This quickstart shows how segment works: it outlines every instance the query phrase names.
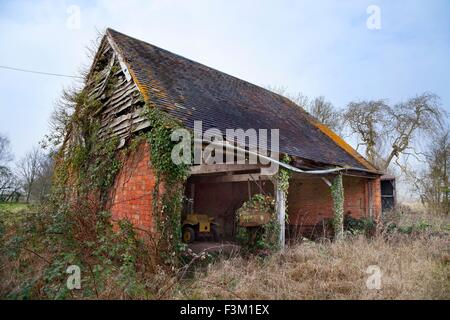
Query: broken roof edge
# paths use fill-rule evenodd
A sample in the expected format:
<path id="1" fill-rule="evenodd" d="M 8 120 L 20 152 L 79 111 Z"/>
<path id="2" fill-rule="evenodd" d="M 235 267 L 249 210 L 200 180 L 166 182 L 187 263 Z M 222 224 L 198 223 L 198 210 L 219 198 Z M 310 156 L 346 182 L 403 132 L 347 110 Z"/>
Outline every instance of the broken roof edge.
<path id="1" fill-rule="evenodd" d="M 105 34 L 104 39 L 106 38 L 109 43 L 114 51 L 127 69 L 133 81 L 138 88 L 140 92 L 143 96 L 146 102 L 149 98 L 148 92 L 147 92 L 137 78 L 135 73 L 132 69 L 128 61 L 125 59 L 120 47 L 116 43 L 112 34 L 111 35 L 111 31 L 116 32 L 118 32 L 110 28 L 107 28 Z"/>
<path id="2" fill-rule="evenodd" d="M 382 176 L 385 173 L 380 171 L 333 131 L 329 127 L 315 119 L 312 115 L 288 98 L 263 87 L 213 68 L 198 62 L 161 48 L 157 47 L 158 49 L 163 50 L 172 54 L 191 61 L 208 69 L 213 70 L 247 83 L 250 85 L 257 87 L 288 102 L 291 108 L 299 108 L 305 115 L 306 120 L 319 130 L 323 134 L 333 141 L 338 146 L 360 163 L 365 168 L 351 168 L 354 169 L 361 169 L 361 171 L 365 171 Z M 144 98 L 146 102 L 150 100 L 150 96 L 148 92 L 138 79 L 134 71 L 131 67 L 129 63 L 124 57 L 124 55 L 121 50 L 120 46 L 116 44 L 113 33 L 117 33 L 136 40 L 146 43 L 146 42 L 119 32 L 111 28 L 107 28 L 105 34 L 103 41 L 106 38 L 114 51 L 123 62 L 131 76 L 132 79 Z M 334 165 L 339 166 L 339 165 L 330 163 L 330 165 Z M 304 158 L 307 160 L 314 160 Z"/>

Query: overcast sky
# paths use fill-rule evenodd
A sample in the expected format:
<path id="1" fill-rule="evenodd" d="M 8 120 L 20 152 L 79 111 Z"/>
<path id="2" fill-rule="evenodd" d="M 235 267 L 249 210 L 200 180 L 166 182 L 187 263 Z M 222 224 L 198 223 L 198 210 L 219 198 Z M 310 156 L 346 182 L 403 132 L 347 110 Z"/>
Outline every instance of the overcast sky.
<path id="1" fill-rule="evenodd" d="M 450 108 L 450 0 L 368 1 L 361 0 L 349 1 L 200 1 L 194 0 L 172 1 L 165 0 L 151 1 L 0 1 L 0 65 L 76 76 L 82 65 L 88 64 L 85 47 L 96 38 L 97 32 L 110 27 L 212 67 L 262 86 L 285 86 L 291 93 L 301 92 L 310 97 L 323 95 L 340 109 L 352 100 L 384 98 L 393 103 L 428 90 L 438 94 L 446 108 Z M 10 138 L 17 159 L 41 139 L 48 129 L 48 117 L 63 88 L 74 83 L 71 79 L 0 70 L 0 131 Z M 381 9 L 381 29 L 369 29 L 366 23 L 369 16 L 367 9 L 372 4 Z M 78 26 L 77 8 L 81 9 Z"/>

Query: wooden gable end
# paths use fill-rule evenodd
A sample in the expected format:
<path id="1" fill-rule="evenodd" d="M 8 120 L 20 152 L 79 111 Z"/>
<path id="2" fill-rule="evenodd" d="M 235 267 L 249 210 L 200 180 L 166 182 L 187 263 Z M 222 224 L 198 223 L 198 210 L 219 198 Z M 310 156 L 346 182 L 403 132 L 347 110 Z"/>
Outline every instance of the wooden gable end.
<path id="1" fill-rule="evenodd" d="M 143 97 L 118 53 L 114 49 L 108 37 L 104 37 L 91 69 L 85 89 L 90 98 L 94 99 L 99 102 L 100 106 L 92 116 L 97 117 L 100 121 L 99 139 L 101 139 L 113 136 L 119 136 L 122 146 L 130 135 L 148 126 L 146 119 L 142 115 L 145 102 Z"/>

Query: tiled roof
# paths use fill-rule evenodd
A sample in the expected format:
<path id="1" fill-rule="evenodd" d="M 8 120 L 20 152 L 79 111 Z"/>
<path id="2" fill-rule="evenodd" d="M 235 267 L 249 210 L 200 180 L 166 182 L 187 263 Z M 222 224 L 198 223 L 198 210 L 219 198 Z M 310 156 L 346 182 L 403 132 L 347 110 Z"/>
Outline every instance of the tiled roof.
<path id="1" fill-rule="evenodd" d="M 288 99 L 263 88 L 162 49 L 150 44 L 133 38 L 108 28 L 107 33 L 127 65 L 133 78 L 144 97 L 183 122 L 185 126 L 192 129 L 195 120 L 203 121 L 203 130 L 214 127 L 221 130 L 238 128 L 247 129 L 280 129 L 280 152 L 316 162 L 374 170 L 372 166 L 346 143 L 327 128 L 319 123 L 302 109 Z"/>

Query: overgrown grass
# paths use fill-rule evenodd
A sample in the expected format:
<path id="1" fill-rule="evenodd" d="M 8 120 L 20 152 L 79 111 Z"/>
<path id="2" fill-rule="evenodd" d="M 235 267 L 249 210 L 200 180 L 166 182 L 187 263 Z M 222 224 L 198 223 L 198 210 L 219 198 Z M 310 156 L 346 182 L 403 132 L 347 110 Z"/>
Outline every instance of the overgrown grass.
<path id="1" fill-rule="evenodd" d="M 6 225 L 11 225 L 17 222 L 23 217 L 23 213 L 30 210 L 32 207 L 31 205 L 22 203 L 0 203 L 0 222 Z"/>
<path id="2" fill-rule="evenodd" d="M 7 211 L 13 213 L 19 212 L 20 211 L 25 210 L 30 207 L 29 206 L 28 204 L 20 203 L 0 203 L 0 212 L 4 212 Z"/>
<path id="3" fill-rule="evenodd" d="M 266 259 L 255 257 L 247 259 L 237 255 L 229 259 L 221 259 L 204 268 L 193 271 L 190 278 L 181 282 L 167 297 L 173 299 L 450 299 L 450 217 L 432 215 L 406 208 L 400 208 L 384 216 L 384 226 L 377 236 L 369 239 L 362 235 L 352 236 L 348 234 L 344 240 L 335 242 L 305 242 L 290 246 L 285 252 L 276 254 Z M 378 266 L 382 273 L 380 290 L 367 289 L 366 282 L 371 274 L 367 273 L 369 266 Z"/>
<path id="4" fill-rule="evenodd" d="M 169 298 L 184 299 L 450 299 L 450 266 L 449 239 L 423 237 L 414 239 L 408 236 L 397 236 L 388 239 L 378 238 L 369 240 L 361 236 L 334 243 L 318 243 L 310 242 L 292 246 L 284 252 L 263 260 L 255 258 L 247 259 L 236 257 L 219 261 L 210 265 L 206 271 L 199 270 L 194 273 L 192 279 L 184 281 L 174 290 Z M 380 290 L 369 290 L 365 284 L 370 274 L 366 273 L 368 266 L 378 266 L 382 273 Z"/>
<path id="5" fill-rule="evenodd" d="M 371 239 L 361 235 L 348 235 L 341 241 L 303 242 L 292 245 L 283 252 L 266 257 L 242 256 L 237 252 L 230 256 L 193 255 L 187 258 L 187 264 L 178 270 L 169 271 L 164 268 L 152 267 L 152 256 L 142 259 L 142 252 L 134 249 L 143 247 L 126 244 L 134 238 L 122 235 L 107 237 L 101 241 L 102 259 L 97 258 L 88 260 L 93 265 L 92 274 L 82 264 L 82 290 L 68 292 L 63 296 L 52 297 L 44 289 L 51 283 L 65 287 L 66 274 L 49 282 L 47 268 L 51 258 L 46 248 L 27 241 L 20 251 L 7 251 L 8 255 L 0 256 L 0 298 L 33 299 L 63 298 L 68 299 L 305 299 L 450 299 L 450 218 L 443 216 L 430 216 L 426 214 L 399 210 L 387 217 L 384 230 Z M 379 266 L 381 273 L 381 290 L 367 289 L 366 282 L 370 274 L 366 273 L 369 266 Z M 6 228 L 8 242 L 21 245 L 14 236 L 14 228 Z M 150 239 L 143 238 L 144 246 L 151 246 Z M 27 217 L 26 211 L 18 211 L 18 216 Z M 398 226 L 394 229 L 386 228 L 391 222 Z M 61 265 L 63 272 L 67 266 Z"/>

